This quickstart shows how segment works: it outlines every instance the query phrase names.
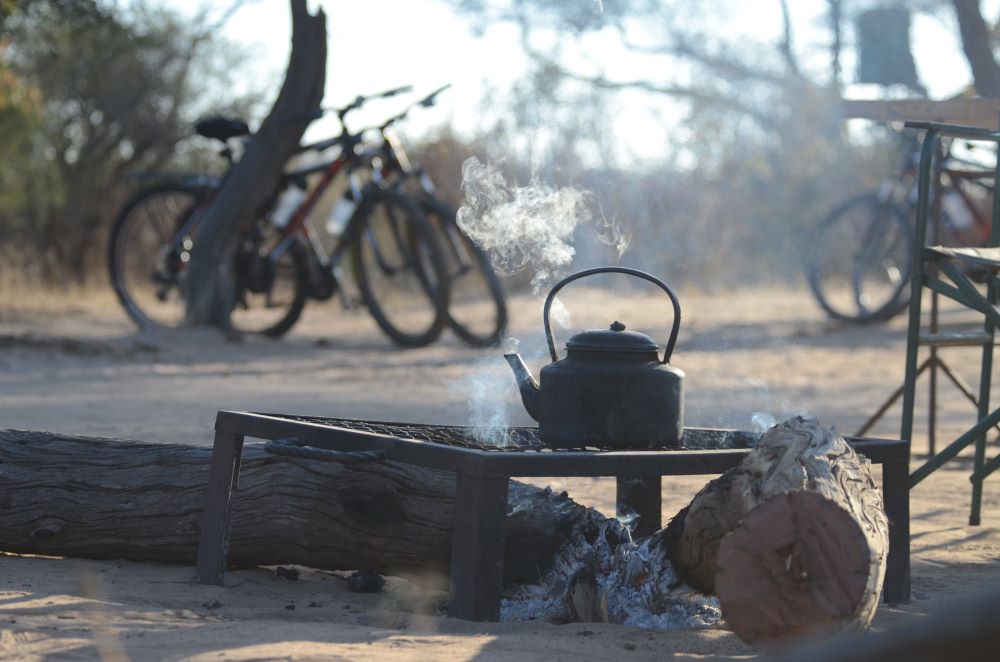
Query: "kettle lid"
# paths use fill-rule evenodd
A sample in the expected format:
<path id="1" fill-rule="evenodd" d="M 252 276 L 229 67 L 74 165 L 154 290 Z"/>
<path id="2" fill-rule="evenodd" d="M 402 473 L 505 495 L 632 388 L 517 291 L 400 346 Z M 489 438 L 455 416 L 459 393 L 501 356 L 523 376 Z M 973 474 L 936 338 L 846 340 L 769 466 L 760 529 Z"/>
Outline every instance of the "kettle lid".
<path id="1" fill-rule="evenodd" d="M 566 350 L 575 350 L 613 352 L 644 353 L 652 352 L 656 354 L 659 350 L 659 346 L 647 335 L 640 332 L 627 330 L 624 324 L 616 320 L 608 329 L 587 330 L 576 333 L 566 342 Z"/>

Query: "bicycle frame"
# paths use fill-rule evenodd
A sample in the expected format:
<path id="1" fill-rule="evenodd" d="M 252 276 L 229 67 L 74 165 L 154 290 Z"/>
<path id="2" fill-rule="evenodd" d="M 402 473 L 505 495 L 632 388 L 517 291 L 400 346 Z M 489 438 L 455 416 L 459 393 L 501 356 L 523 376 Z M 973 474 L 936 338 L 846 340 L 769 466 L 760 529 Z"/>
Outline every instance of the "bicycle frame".
<path id="1" fill-rule="evenodd" d="M 932 205 L 939 190 L 944 195 L 953 192 L 957 194 L 970 218 L 971 233 L 964 233 L 959 239 L 963 245 L 973 246 L 982 245 L 989 236 L 991 220 L 988 214 L 977 205 L 965 184 L 973 184 L 993 193 L 994 189 L 983 181 L 993 179 L 993 171 L 954 167 L 948 163 L 956 161 L 947 149 L 939 146 L 937 152 L 937 173 L 942 185 L 931 189 Z M 878 200 L 884 204 L 897 204 L 903 207 L 914 207 L 916 200 L 916 162 L 908 162 L 900 174 L 893 178 L 883 180 L 878 192 Z M 954 231 L 959 229 L 945 227 L 946 231 Z"/>
<path id="2" fill-rule="evenodd" d="M 352 234 L 349 225 L 338 241 L 332 252 L 328 254 L 322 245 L 315 231 L 307 221 L 314 208 L 329 186 L 342 170 L 357 161 L 351 144 L 350 150 L 346 144 L 340 155 L 334 160 L 287 173 L 283 179 L 291 185 L 297 185 L 296 181 L 317 173 L 323 173 L 320 182 L 315 186 L 295 212 L 287 225 L 283 228 L 276 247 L 269 253 L 269 259 L 276 262 L 292 243 L 297 233 L 301 233 L 308 241 L 321 267 L 325 269 L 332 269 L 344 251 Z M 361 200 L 361 184 L 349 173 L 352 190 L 356 200 Z"/>
<path id="3" fill-rule="evenodd" d="M 380 180 L 390 181 L 394 180 L 393 185 L 399 187 L 407 180 L 416 180 L 425 196 L 430 200 L 434 199 L 436 190 L 432 179 L 422 167 L 414 167 L 400 141 L 391 133 L 386 130 L 388 126 L 383 126 L 379 129 L 384 142 L 375 152 L 364 156 L 376 177 Z M 456 267 L 452 277 L 463 275 L 475 269 L 475 259 L 460 235 L 461 231 L 454 223 L 442 222 L 439 227 L 446 242 L 446 247 L 453 257 Z M 392 119 L 403 118 L 404 114 Z"/>

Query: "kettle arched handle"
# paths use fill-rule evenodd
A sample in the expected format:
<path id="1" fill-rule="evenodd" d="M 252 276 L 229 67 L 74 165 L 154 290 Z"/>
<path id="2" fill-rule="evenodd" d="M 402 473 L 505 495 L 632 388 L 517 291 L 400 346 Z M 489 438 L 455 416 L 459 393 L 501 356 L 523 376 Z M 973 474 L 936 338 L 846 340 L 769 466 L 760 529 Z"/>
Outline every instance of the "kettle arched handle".
<path id="1" fill-rule="evenodd" d="M 622 273 L 644 279 L 657 285 L 666 292 L 671 301 L 673 307 L 674 317 L 669 339 L 661 362 L 665 364 L 669 362 L 678 336 L 681 314 L 680 305 L 673 291 L 663 282 L 651 274 L 635 269 L 624 267 L 610 266 L 612 267 L 600 267 L 584 270 L 571 275 L 558 282 L 550 291 L 545 301 L 543 311 L 543 319 L 546 338 L 552 360 L 557 361 L 558 357 L 552 332 L 549 316 L 551 305 L 558 291 L 567 284 L 581 278 L 599 273 Z"/>

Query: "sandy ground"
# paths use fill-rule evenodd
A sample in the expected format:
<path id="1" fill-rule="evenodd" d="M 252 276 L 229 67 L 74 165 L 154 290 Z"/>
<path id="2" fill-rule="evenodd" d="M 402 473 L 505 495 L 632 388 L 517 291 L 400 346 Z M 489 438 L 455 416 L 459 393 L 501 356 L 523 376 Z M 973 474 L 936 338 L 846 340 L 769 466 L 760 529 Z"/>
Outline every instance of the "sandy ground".
<path id="1" fill-rule="evenodd" d="M 331 304 L 313 305 L 288 337 L 279 342 L 251 338 L 234 343 L 213 332 L 137 333 L 110 297 L 103 294 L 44 296 L 0 292 L 0 426 L 195 444 L 210 444 L 214 412 L 224 408 L 426 422 L 466 423 L 478 416 L 497 416 L 511 424 L 527 424 L 499 350 L 471 350 L 449 335 L 432 347 L 416 351 L 396 351 L 362 312 L 346 312 Z M 0 555 L 0 658 L 120 659 L 360 659 L 479 660 L 662 659 L 674 656 L 740 657 L 754 654 L 723 628 L 688 631 L 646 631 L 600 624 L 477 624 L 413 612 L 413 587 L 393 578 L 380 596 L 349 593 L 343 575 L 305 570 L 295 583 L 280 578 L 270 569 L 233 572 L 226 588 L 194 585 L 192 568 L 130 563 L 18 557 Z M 877 327 L 847 328 L 828 323 L 804 291 L 753 290 L 718 293 L 678 292 L 685 310 L 681 336 L 672 363 L 686 371 L 687 425 L 750 428 L 771 418 L 806 412 L 850 435 L 903 379 L 904 320 Z M 968 527 L 970 458 L 961 456 L 912 490 L 913 603 L 879 609 L 874 629 L 889 630 L 989 588 L 1000 591 L 1000 479 L 987 482 L 982 527 Z M 670 318 L 660 298 L 581 288 L 565 297 L 574 328 L 598 328 L 617 318 L 656 337 L 662 344 Z M 545 362 L 539 300 L 524 295 L 513 300 L 513 332 L 534 371 Z M 614 484 L 609 479 L 554 479 L 551 484 L 583 503 L 613 514 Z M 971 421 L 974 412 L 958 392 L 944 385 L 939 416 L 942 439 Z M 705 481 L 702 477 L 664 479 L 665 514 L 683 506 Z M 970 381 L 977 376 L 978 358 L 973 350 L 951 349 L 944 358 Z M 872 435 L 897 437 L 900 411 L 896 407 Z M 926 452 L 926 429 L 918 429 L 914 463 Z M 964 315 L 947 310 L 942 318 L 947 325 L 965 323 Z"/>

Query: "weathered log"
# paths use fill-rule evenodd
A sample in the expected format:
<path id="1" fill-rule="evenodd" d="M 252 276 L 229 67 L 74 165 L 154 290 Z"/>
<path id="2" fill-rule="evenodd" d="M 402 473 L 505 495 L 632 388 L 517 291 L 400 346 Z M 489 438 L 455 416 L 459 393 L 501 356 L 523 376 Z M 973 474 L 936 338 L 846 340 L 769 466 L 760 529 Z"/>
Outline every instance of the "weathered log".
<path id="1" fill-rule="evenodd" d="M 212 448 L 148 443 L 37 432 L 0 430 L 0 551 L 100 559 L 124 559 L 194 565 Z M 234 567 L 285 564 L 300 564 L 323 569 L 345 570 L 367 568 L 386 574 L 414 577 L 439 586 L 446 582 L 450 554 L 454 491 L 454 474 L 390 462 L 347 465 L 266 454 L 261 443 L 247 443 L 234 505 L 230 563 Z M 560 494 L 511 481 L 509 496 L 511 511 L 505 523 L 505 579 L 510 582 L 533 582 L 550 569 L 556 551 L 573 531 L 581 528 L 581 518 L 605 518 Z"/>
<path id="2" fill-rule="evenodd" d="M 856 454 L 841 436 L 812 419 L 797 418 L 770 429 L 739 467 L 710 482 L 658 537 L 662 538 L 662 552 L 672 560 L 675 570 L 683 580 L 699 590 L 716 593 L 727 623 L 745 642 L 766 645 L 799 636 L 866 628 L 874 615 L 884 577 L 888 542 L 888 523 L 880 494 L 871 476 L 868 461 Z"/>

